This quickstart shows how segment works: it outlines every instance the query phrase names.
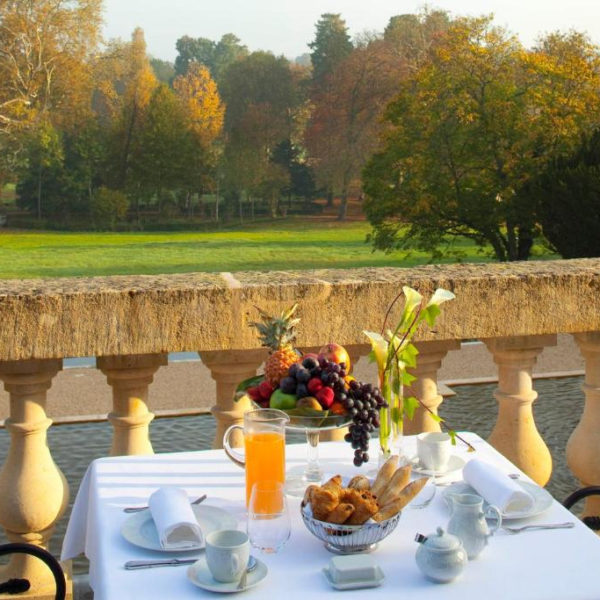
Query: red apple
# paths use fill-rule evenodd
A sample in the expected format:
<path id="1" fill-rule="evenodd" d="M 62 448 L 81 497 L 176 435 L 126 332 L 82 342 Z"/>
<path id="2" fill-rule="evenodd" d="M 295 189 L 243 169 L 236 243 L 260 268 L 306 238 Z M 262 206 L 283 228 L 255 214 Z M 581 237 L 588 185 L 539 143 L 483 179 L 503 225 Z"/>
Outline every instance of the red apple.
<path id="1" fill-rule="evenodd" d="M 320 349 L 319 354 L 328 360 L 339 364 L 344 363 L 346 372 L 351 373 L 351 364 L 349 354 L 343 346 L 333 343 L 331 343 L 324 346 Z"/>
<path id="2" fill-rule="evenodd" d="M 259 388 L 258 386 L 252 386 L 248 388 L 247 388 L 246 392 L 250 397 L 253 401 L 258 402 L 263 399 L 262 398 Z"/>
<path id="3" fill-rule="evenodd" d="M 274 387 L 268 381 L 264 381 L 259 384 L 258 388 L 260 395 L 263 400 L 268 401 L 270 398 L 274 390 Z"/>

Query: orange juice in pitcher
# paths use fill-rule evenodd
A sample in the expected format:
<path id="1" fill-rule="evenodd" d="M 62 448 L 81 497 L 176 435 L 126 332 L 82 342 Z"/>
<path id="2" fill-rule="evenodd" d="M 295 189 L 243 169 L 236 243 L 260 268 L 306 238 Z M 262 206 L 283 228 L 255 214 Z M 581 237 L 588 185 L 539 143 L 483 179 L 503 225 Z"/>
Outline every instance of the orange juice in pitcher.
<path id="1" fill-rule="evenodd" d="M 244 426 L 234 425 L 225 432 L 223 444 L 228 457 L 239 465 L 245 468 L 246 476 L 246 504 L 248 505 L 254 484 L 258 482 L 274 482 L 283 484 L 285 480 L 285 425 L 289 421 L 289 417 L 281 411 L 274 409 L 258 409 L 244 413 Z M 244 436 L 245 456 L 242 456 L 232 449 L 229 443 L 230 434 L 236 429 L 242 429 Z M 268 497 L 265 501 L 264 512 L 268 513 L 272 507 L 268 506 Z"/>

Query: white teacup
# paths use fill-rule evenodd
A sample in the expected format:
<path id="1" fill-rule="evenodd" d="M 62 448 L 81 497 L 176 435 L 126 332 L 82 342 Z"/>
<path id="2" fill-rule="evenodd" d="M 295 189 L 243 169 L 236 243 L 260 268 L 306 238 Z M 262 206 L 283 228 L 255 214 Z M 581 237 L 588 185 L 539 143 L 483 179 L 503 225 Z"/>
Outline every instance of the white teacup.
<path id="1" fill-rule="evenodd" d="M 246 533 L 236 530 L 222 530 L 212 532 L 206 536 L 206 559 L 209 570 L 216 581 L 224 583 L 230 583 L 240 579 L 248 564 L 250 553 L 250 546 L 249 539 Z"/>
<path id="2" fill-rule="evenodd" d="M 447 469 L 451 454 L 451 438 L 447 433 L 439 432 L 428 432 L 417 435 L 417 453 L 420 465 L 425 469 L 435 472 L 443 472 Z"/>

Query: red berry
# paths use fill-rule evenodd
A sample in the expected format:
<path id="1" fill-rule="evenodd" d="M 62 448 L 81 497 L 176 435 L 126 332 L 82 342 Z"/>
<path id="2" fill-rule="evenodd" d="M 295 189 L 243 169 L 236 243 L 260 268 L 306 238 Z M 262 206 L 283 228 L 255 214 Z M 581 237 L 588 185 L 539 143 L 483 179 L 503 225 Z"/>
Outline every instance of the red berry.
<path id="1" fill-rule="evenodd" d="M 324 386 L 320 378 L 314 377 L 308 381 L 307 387 L 309 391 L 312 395 L 316 395 L 316 393 L 324 387 Z"/>
<path id="2" fill-rule="evenodd" d="M 256 402 L 260 401 L 262 399 L 259 388 L 258 386 L 252 386 L 248 388 L 247 388 L 246 392 L 251 399 Z"/>
<path id="3" fill-rule="evenodd" d="M 324 387 L 316 393 L 316 397 L 321 405 L 325 410 L 330 408 L 334 401 L 334 390 L 328 387 Z"/>
<path id="4" fill-rule="evenodd" d="M 260 396 L 263 400 L 269 400 L 274 390 L 274 388 L 268 381 L 264 381 L 259 384 L 258 388 Z"/>

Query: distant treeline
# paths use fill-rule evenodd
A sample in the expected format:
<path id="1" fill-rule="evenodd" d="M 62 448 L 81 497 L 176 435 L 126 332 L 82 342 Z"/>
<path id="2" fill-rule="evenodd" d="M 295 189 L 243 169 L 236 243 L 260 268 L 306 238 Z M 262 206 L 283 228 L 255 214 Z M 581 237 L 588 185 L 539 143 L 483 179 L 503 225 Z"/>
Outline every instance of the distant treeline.
<path id="1" fill-rule="evenodd" d="M 451 236 L 466 236 L 492 249 L 498 260 L 528 259 L 534 238 L 543 234 L 555 249 L 563 234 L 549 235 L 558 203 L 568 198 L 589 198 L 575 209 L 591 215 L 599 203 L 593 132 L 600 125 L 600 61 L 598 47 L 578 32 L 546 34 L 529 50 L 489 18 L 451 17 L 446 11 L 430 10 L 391 17 L 385 31 L 351 38 L 341 14 L 321 14 L 307 55 L 293 61 L 266 51 L 250 52 L 233 33 L 218 40 L 185 36 L 176 41 L 177 57 L 174 64 L 149 57 L 142 29 L 135 30 L 130 41 L 100 41 L 102 0 L 37 0 L 3 3 L 0 12 L 0 86 L 0 183 L 16 182 L 17 205 L 41 226 L 93 228 L 141 227 L 150 213 L 163 220 L 218 220 L 319 211 L 318 196 L 337 206 L 339 219 L 345 219 L 349 196 L 365 196 L 365 210 L 373 226 L 372 243 L 381 250 L 411 245 L 437 253 L 451 249 Z M 557 191 L 551 184 L 560 169 L 570 171 L 569 188 Z"/>

